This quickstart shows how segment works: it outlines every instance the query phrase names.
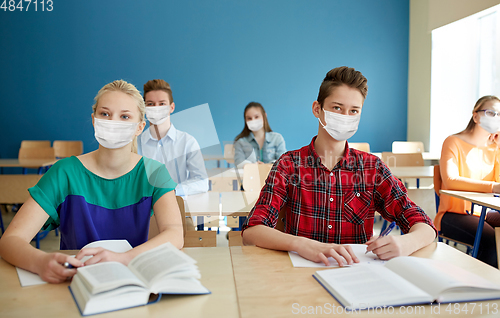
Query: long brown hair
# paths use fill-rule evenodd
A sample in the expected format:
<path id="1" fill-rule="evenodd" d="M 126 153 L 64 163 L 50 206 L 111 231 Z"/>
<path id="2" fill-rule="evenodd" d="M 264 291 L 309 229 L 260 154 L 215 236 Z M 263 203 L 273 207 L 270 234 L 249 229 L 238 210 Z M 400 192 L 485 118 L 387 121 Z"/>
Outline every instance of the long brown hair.
<path id="1" fill-rule="evenodd" d="M 496 100 L 496 101 L 500 102 L 500 100 L 498 97 L 491 95 L 487 95 L 482 97 L 481 97 L 476 103 L 473 109 L 472 114 L 473 114 L 480 110 L 483 105 L 488 101 Z M 473 116 L 472 116 L 467 126 L 463 131 L 459 132 L 459 134 L 464 133 L 469 133 L 475 129 L 476 124 L 474 121 Z"/>
<path id="2" fill-rule="evenodd" d="M 256 102 L 251 102 L 245 107 L 244 112 L 244 127 L 242 131 L 239 135 L 237 135 L 234 141 L 235 142 L 241 138 L 249 136 L 250 132 L 251 132 L 246 123 L 246 114 L 247 110 L 253 107 L 259 108 L 262 114 L 263 120 L 263 127 L 266 133 L 267 132 L 272 132 L 272 129 L 271 129 L 267 119 L 267 115 L 263 107 L 260 103 Z"/>

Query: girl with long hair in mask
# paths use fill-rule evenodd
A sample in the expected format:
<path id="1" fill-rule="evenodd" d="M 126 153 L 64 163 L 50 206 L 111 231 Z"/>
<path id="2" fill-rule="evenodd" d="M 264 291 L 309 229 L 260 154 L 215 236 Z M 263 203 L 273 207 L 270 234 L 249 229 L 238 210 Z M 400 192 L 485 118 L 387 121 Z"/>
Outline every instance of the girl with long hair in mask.
<path id="1" fill-rule="evenodd" d="M 93 107 L 92 122 L 99 148 L 93 152 L 60 160 L 50 168 L 35 186 L 29 189 L 30 197 L 19 210 L 0 240 L 0 254 L 2 258 L 14 265 L 38 274 L 44 280 L 51 283 L 59 283 L 74 275 L 77 267 L 108 261 L 117 261 L 126 265 L 137 255 L 168 241 L 178 248 L 183 247 L 183 226 L 174 191 L 176 185 L 163 164 L 134 153 L 136 138 L 144 128 L 145 105 L 140 92 L 132 85 L 120 79 L 104 86 L 97 94 Z M 59 227 L 61 235 L 60 249 L 82 249 L 74 258 L 61 253 L 46 253 L 31 246 L 30 242 L 41 228 L 48 230 Z M 126 239 L 134 248 L 124 253 L 117 253 L 101 248 L 81 248 L 90 242 L 108 239 Z M 160 234 L 148 241 L 149 223 L 154 212 Z M 92 255 L 84 264 L 80 259 Z M 64 263 L 70 263 L 74 268 L 65 268 Z"/>
<path id="2" fill-rule="evenodd" d="M 443 143 L 440 161 L 440 169 L 442 180 L 442 189 L 491 193 L 500 193 L 500 152 L 499 148 L 500 142 L 499 138 L 500 122 L 500 99 L 495 96 L 483 96 L 476 103 L 473 109 L 471 118 L 466 129 L 459 133 L 449 136 Z M 442 194 L 435 222 L 436 226 L 444 236 L 473 245 L 480 213 L 469 214 L 472 205 L 468 202 Z M 477 258 L 497 268 L 497 258 L 494 227 L 500 226 L 500 212 L 491 210 L 487 213 L 478 251 Z"/>
<path id="3" fill-rule="evenodd" d="M 241 168 L 248 163 L 274 163 L 282 154 L 286 152 L 286 147 L 284 139 L 281 134 L 272 131 L 267 118 L 267 114 L 261 104 L 256 102 L 251 102 L 244 108 L 244 117 L 245 125 L 241 133 L 234 139 L 234 158 L 236 166 Z"/>

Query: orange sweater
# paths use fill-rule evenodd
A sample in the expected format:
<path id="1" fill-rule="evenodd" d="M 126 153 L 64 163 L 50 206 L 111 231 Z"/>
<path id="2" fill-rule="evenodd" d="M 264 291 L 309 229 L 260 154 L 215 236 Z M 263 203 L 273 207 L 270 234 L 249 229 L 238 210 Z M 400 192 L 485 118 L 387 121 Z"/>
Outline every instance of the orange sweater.
<path id="1" fill-rule="evenodd" d="M 494 182 L 499 182 L 500 166 L 500 150 L 494 145 L 486 147 L 477 147 L 464 141 L 455 135 L 451 135 L 443 143 L 440 161 L 440 168 L 442 180 L 442 190 L 453 190 L 491 193 Z M 440 222 L 445 212 L 449 212 L 465 214 L 471 207 L 471 203 L 446 195 L 440 195 L 440 203 L 438 211 L 434 221 L 436 226 L 440 231 Z"/>

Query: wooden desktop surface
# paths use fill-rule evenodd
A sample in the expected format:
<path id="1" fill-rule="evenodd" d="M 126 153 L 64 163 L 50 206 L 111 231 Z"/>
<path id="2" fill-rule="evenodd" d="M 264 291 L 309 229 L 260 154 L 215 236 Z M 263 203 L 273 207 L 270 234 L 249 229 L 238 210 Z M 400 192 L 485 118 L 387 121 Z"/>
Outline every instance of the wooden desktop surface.
<path id="1" fill-rule="evenodd" d="M 389 168 L 394 176 L 401 179 L 404 178 L 433 178 L 434 172 L 434 167 L 432 166 L 410 166 L 406 167 L 389 167 Z"/>
<path id="2" fill-rule="evenodd" d="M 93 317 L 128 317 L 132 318 L 143 317 L 208 317 L 212 316 L 219 317 L 239 317 L 238 304 L 235 288 L 229 251 L 227 247 L 184 248 L 185 253 L 197 260 L 201 274 L 201 283 L 213 293 L 209 295 L 183 296 L 163 296 L 159 303 L 92 316 Z M 67 317 L 81 317 L 68 288 L 69 282 L 61 284 L 48 284 L 26 287 L 21 287 L 15 268 L 0 258 L 0 317 L 17 317 L 21 318 L 30 317 L 46 317 L 50 318 Z"/>
<path id="3" fill-rule="evenodd" d="M 222 216 L 247 216 L 251 210 L 254 206 L 259 196 L 260 192 L 252 192 L 236 191 L 231 192 L 221 192 Z"/>
<path id="4" fill-rule="evenodd" d="M 241 317 L 278 317 L 309 316 L 313 317 L 336 316 L 331 314 L 316 315 L 298 314 L 299 308 L 313 308 L 329 306 L 336 310 L 338 303 L 312 276 L 319 268 L 293 268 L 288 253 L 247 246 L 230 246 Z M 477 260 L 443 243 L 432 243 L 432 244 L 414 253 L 413 256 L 442 260 L 461 267 L 500 285 L 500 272 L 496 269 Z M 482 312 L 483 316 L 499 317 L 500 313 L 500 300 L 492 301 L 476 302 L 476 311 L 474 315 L 458 315 L 445 311 L 447 304 L 440 304 L 440 316 L 477 316 L 479 304 L 483 305 Z M 394 313 L 390 315 L 380 312 L 381 316 L 400 317 L 431 317 L 431 306 L 425 305 L 420 313 L 416 312 L 410 315 L 406 313 L 400 314 L 399 307 L 394 307 Z M 350 315 L 358 317 L 370 317 L 376 314 L 372 311 L 358 311 Z M 489 313 L 485 308 L 489 303 Z M 493 307 L 499 309 L 494 312 Z M 344 312 L 343 316 L 350 316 Z"/>
<path id="5" fill-rule="evenodd" d="M 220 192 L 209 191 L 211 192 L 202 193 L 193 195 L 186 196 L 184 197 L 185 209 L 186 216 L 220 216 Z"/>
<path id="6" fill-rule="evenodd" d="M 22 160 L 16 159 L 0 159 L 0 167 L 13 167 L 34 168 L 38 168 L 52 165 L 58 160 L 44 159 L 20 159 Z"/>
<path id="7" fill-rule="evenodd" d="M 440 193 L 464 200 L 469 201 L 482 206 L 485 206 L 492 209 L 500 210 L 500 197 L 496 197 L 491 193 L 482 193 L 462 191 L 444 190 L 440 190 Z"/>

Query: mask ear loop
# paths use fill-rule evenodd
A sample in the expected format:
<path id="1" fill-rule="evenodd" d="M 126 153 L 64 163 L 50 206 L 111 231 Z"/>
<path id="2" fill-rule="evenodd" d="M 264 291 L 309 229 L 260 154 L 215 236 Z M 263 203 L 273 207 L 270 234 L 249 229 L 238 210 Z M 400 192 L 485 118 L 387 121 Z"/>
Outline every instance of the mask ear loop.
<path id="1" fill-rule="evenodd" d="M 318 116 L 318 120 L 321 125 L 324 129 L 326 129 L 326 125 L 323 125 L 323 124 Z"/>

